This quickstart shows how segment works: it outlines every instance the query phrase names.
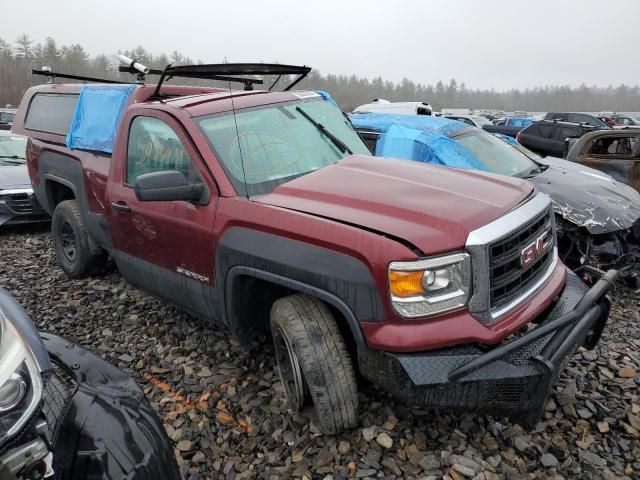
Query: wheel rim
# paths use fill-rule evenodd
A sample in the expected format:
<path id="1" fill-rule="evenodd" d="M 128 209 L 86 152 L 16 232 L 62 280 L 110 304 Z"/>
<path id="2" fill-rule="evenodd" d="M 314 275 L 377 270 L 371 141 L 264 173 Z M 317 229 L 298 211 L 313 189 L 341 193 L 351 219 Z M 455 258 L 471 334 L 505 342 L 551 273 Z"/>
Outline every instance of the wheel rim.
<path id="1" fill-rule="evenodd" d="M 77 256 L 77 239 L 74 231 L 70 223 L 66 221 L 63 221 L 60 227 L 60 244 L 62 252 L 65 258 L 68 262 L 72 263 L 76 260 Z"/>
<path id="2" fill-rule="evenodd" d="M 303 376 L 297 356 L 289 340 L 280 329 L 277 329 L 274 336 L 275 352 L 281 380 L 289 403 L 292 409 L 296 411 L 301 410 L 304 404 L 304 387 Z"/>

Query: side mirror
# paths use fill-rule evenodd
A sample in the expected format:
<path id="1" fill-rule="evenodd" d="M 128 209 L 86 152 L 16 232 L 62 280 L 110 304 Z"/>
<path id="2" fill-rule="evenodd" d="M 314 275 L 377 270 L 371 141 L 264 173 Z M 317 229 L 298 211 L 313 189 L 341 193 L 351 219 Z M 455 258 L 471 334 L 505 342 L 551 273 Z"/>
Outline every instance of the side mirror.
<path id="1" fill-rule="evenodd" d="M 182 173 L 174 170 L 168 170 L 139 175 L 134 185 L 134 189 L 136 197 L 139 201 L 185 201 L 206 204 L 209 199 L 209 191 L 204 183 L 189 184 Z"/>

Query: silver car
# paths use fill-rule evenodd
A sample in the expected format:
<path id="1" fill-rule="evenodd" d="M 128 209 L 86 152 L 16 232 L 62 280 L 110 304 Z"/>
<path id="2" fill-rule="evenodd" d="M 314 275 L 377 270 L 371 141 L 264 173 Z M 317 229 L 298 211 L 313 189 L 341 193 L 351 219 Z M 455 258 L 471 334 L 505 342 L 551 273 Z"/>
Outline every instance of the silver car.
<path id="1" fill-rule="evenodd" d="M 42 209 L 35 198 L 28 173 L 25 156 L 27 137 L 15 135 L 7 131 L 0 131 L 0 226 L 44 222 L 49 221 L 49 217 Z"/>

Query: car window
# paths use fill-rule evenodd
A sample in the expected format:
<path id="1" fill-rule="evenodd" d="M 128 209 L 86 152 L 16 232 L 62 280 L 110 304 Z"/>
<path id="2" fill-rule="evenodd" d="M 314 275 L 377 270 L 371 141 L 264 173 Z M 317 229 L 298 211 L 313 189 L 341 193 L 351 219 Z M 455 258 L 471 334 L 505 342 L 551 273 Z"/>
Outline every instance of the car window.
<path id="1" fill-rule="evenodd" d="M 27 137 L 18 136 L 14 136 L 0 136 L 0 166 L 7 164 L 14 164 L 17 162 L 24 163 L 27 140 Z"/>
<path id="2" fill-rule="evenodd" d="M 580 137 L 582 133 L 581 129 L 574 127 L 562 127 L 558 129 L 559 133 L 557 139 L 563 141 L 567 138 L 573 138 Z"/>
<path id="3" fill-rule="evenodd" d="M 127 160 L 126 183 L 130 185 L 134 184 L 137 177 L 143 174 L 161 171 L 174 170 L 181 172 L 190 184 L 202 183 L 202 179 L 192 162 L 184 146 L 172 128 L 163 121 L 156 118 L 139 116 L 134 119 L 131 124 L 127 152 Z"/>
<path id="4" fill-rule="evenodd" d="M 595 140 L 589 149 L 589 154 L 598 155 L 633 155 L 633 147 L 630 137 L 603 137 Z"/>
<path id="5" fill-rule="evenodd" d="M 553 136 L 554 132 L 555 129 L 553 125 L 545 125 L 542 124 L 538 125 L 538 133 L 541 137 L 549 139 Z"/>
<path id="6" fill-rule="evenodd" d="M 25 122 L 25 126 L 27 129 L 58 134 L 67 134 L 74 114 L 78 98 L 78 94 L 46 94 L 42 93 L 34 96 L 30 103 Z"/>
<path id="7" fill-rule="evenodd" d="M 602 122 L 596 119 L 589 115 L 581 114 L 573 114 L 572 117 L 573 117 L 571 121 L 575 122 L 576 123 L 586 123 L 593 126 L 600 126 Z"/>

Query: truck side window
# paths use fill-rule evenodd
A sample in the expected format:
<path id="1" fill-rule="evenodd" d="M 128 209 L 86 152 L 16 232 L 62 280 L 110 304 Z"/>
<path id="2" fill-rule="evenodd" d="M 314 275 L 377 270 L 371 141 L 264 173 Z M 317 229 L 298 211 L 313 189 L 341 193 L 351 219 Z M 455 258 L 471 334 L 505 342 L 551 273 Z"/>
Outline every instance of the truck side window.
<path id="1" fill-rule="evenodd" d="M 126 183 L 130 185 L 134 185 L 136 178 L 140 175 L 159 171 L 174 170 L 181 172 L 190 183 L 199 183 L 203 181 L 194 166 L 184 146 L 172 128 L 160 119 L 150 117 L 138 116 L 131 123 L 127 152 L 127 160 Z"/>

